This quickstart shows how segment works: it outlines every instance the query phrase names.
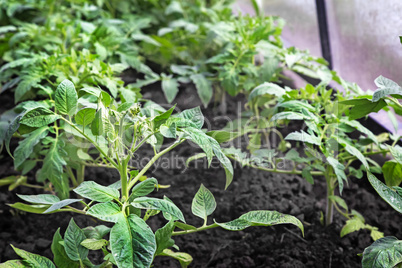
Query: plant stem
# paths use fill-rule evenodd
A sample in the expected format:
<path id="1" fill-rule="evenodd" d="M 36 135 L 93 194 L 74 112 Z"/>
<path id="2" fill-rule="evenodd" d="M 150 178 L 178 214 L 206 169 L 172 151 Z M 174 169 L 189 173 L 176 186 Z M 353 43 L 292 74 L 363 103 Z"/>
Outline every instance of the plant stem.
<path id="1" fill-rule="evenodd" d="M 154 155 L 154 156 L 146 165 L 129 184 L 128 189 L 128 190 L 132 188 L 135 184 L 145 173 L 156 161 L 157 159 L 171 150 L 186 140 L 182 140 L 180 141 L 178 140 L 170 146 L 162 151 Z"/>
<path id="2" fill-rule="evenodd" d="M 85 173 L 85 165 L 83 165 L 81 164 L 77 170 L 77 184 L 79 185 L 84 181 Z"/>
<path id="3" fill-rule="evenodd" d="M 332 178 L 329 174 L 329 170 L 326 175 L 327 189 L 327 196 L 326 200 L 327 204 L 325 218 L 325 225 L 328 226 L 332 223 L 333 219 L 333 204 L 332 200 L 329 199 L 329 196 L 333 196 L 334 194 L 334 188 L 332 184 Z"/>
<path id="4" fill-rule="evenodd" d="M 205 226 L 200 227 L 195 230 L 187 230 L 175 232 L 172 233 L 172 236 L 187 234 L 193 233 L 214 228 L 218 227 L 219 225 L 215 223 L 213 223 L 213 224 Z"/>
<path id="5" fill-rule="evenodd" d="M 127 185 L 128 181 L 127 170 L 127 162 L 129 161 L 123 160 L 121 163 L 119 171 L 120 175 L 122 190 L 122 196 L 124 201 L 128 200 L 128 189 Z"/>
<path id="6" fill-rule="evenodd" d="M 80 184 L 78 184 L 74 174 L 71 168 L 72 167 L 66 166 L 67 173 L 69 174 L 71 180 L 74 187 L 76 187 Z"/>

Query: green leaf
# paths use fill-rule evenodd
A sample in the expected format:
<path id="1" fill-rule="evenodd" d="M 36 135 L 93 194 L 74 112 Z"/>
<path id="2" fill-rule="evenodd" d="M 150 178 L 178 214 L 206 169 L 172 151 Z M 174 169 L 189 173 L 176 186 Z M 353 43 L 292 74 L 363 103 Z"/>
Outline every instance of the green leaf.
<path id="1" fill-rule="evenodd" d="M 253 89 L 250 94 L 248 98 L 249 101 L 251 101 L 257 97 L 268 94 L 270 95 L 274 95 L 277 97 L 281 97 L 284 93 L 285 95 L 285 90 L 281 87 L 273 83 L 267 82 L 266 82 L 262 84 Z"/>
<path id="2" fill-rule="evenodd" d="M 182 268 L 187 268 L 189 264 L 190 265 L 193 260 L 193 258 L 189 254 L 182 252 L 175 252 L 169 249 L 166 249 L 159 255 L 171 257 L 179 261 Z"/>
<path id="3" fill-rule="evenodd" d="M 30 266 L 28 267 L 37 268 L 56 268 L 54 264 L 48 259 L 42 256 L 25 251 L 17 248 L 12 245 L 11 245 L 18 256 L 19 255 L 22 259 L 23 257 L 24 262 L 28 264 Z"/>
<path id="4" fill-rule="evenodd" d="M 135 199 L 133 199 L 135 200 L 131 203 L 134 207 L 144 209 L 149 209 L 158 210 L 164 212 L 165 212 L 178 219 L 184 222 L 185 222 L 184 216 L 183 215 L 179 208 L 174 204 L 168 200 L 149 197 L 140 197 Z"/>
<path id="5" fill-rule="evenodd" d="M 280 224 L 292 224 L 300 228 L 304 236 L 304 228 L 301 222 L 297 218 L 293 216 L 280 213 L 276 211 L 256 210 L 258 211 L 251 211 L 241 216 L 237 219 L 230 222 L 224 223 L 216 223 L 224 229 L 237 231 L 238 230 L 242 230 L 250 226 L 270 226 Z"/>
<path id="6" fill-rule="evenodd" d="M 83 229 L 84 232 L 86 237 L 89 238 L 97 239 L 98 240 L 103 238 L 106 234 L 110 233 L 111 228 L 108 227 L 104 225 L 99 225 L 95 227 L 91 226 L 89 226 Z"/>
<path id="7" fill-rule="evenodd" d="M 92 121 L 91 126 L 91 130 L 93 135 L 98 136 L 102 135 L 104 131 L 104 127 L 102 117 L 102 110 L 104 109 L 100 108 L 95 114 L 94 120 Z"/>
<path id="8" fill-rule="evenodd" d="M 96 110 L 92 108 L 85 108 L 81 110 L 76 114 L 75 119 L 76 123 L 83 126 L 84 127 L 92 123 L 95 118 Z"/>
<path id="9" fill-rule="evenodd" d="M 205 222 L 207 221 L 207 217 L 213 213 L 216 208 L 216 202 L 214 197 L 212 193 L 202 184 L 201 185 L 199 189 L 193 199 L 192 204 L 192 213 L 197 216 L 204 220 Z"/>
<path id="10" fill-rule="evenodd" d="M 30 195 L 21 195 L 17 194 L 17 196 L 25 201 L 36 204 L 47 204 L 51 205 L 60 201 L 60 200 L 57 196 L 49 194 Z"/>
<path id="11" fill-rule="evenodd" d="M 220 162 L 224 169 L 226 178 L 225 188 L 226 190 L 231 183 L 233 179 L 234 172 L 233 167 L 230 161 L 223 152 L 222 149 L 219 144 L 214 138 L 210 137 L 208 137 L 209 140 L 211 144 L 213 152 Z"/>
<path id="12" fill-rule="evenodd" d="M 361 123 L 355 120 L 353 120 L 341 119 L 340 121 L 356 129 L 360 132 L 364 134 L 373 141 L 377 144 L 379 143 L 377 137 L 368 129 L 362 125 L 361 124 Z"/>
<path id="13" fill-rule="evenodd" d="M 350 154 L 356 157 L 363 165 L 366 169 L 367 170 L 369 169 L 369 165 L 365 157 L 357 148 L 353 146 L 348 144 L 347 142 L 342 139 L 337 139 L 339 143 L 343 145 L 346 151 Z"/>
<path id="14" fill-rule="evenodd" d="M 373 174 L 369 173 L 368 174 L 368 178 L 370 183 L 380 196 L 383 199 L 397 211 L 402 214 L 402 196 L 401 196 L 376 178 Z"/>
<path id="15" fill-rule="evenodd" d="M 5 134 L 4 141 L 6 149 L 9 155 L 13 156 L 12 155 L 10 151 L 10 147 L 9 147 L 12 136 L 18 129 L 20 125 L 20 119 L 21 119 L 23 115 L 21 114 L 17 116 L 13 119 L 13 120 L 9 125 L 7 130 Z"/>
<path id="16" fill-rule="evenodd" d="M 73 219 L 71 219 L 67 228 L 66 233 L 65 231 L 64 244 L 66 253 L 69 258 L 74 261 L 85 260 L 88 254 L 88 249 L 82 246 L 80 243 L 86 239 L 84 232 L 76 225 Z"/>
<path id="17" fill-rule="evenodd" d="M 344 174 L 345 167 L 336 159 L 332 157 L 327 157 L 327 160 L 328 162 L 333 168 L 338 181 L 339 189 L 340 194 L 342 194 L 343 188 L 343 181 L 347 181 L 347 178 L 345 172 Z"/>
<path id="18" fill-rule="evenodd" d="M 113 200 L 113 199 L 118 200 L 120 196 L 119 190 L 108 187 L 100 185 L 93 181 L 86 181 L 82 183 L 78 186 L 78 187 L 74 189 L 74 192 L 81 196 L 94 201 L 101 202 L 105 202 Z"/>
<path id="19" fill-rule="evenodd" d="M 210 131 L 206 133 L 209 136 L 215 139 L 218 143 L 222 143 L 230 141 L 242 135 L 242 133 L 240 132 L 230 132 L 222 130 L 216 130 L 214 131 Z"/>
<path id="20" fill-rule="evenodd" d="M 292 100 L 283 102 L 277 104 L 277 107 L 281 107 L 289 109 L 293 111 L 297 111 L 300 112 L 304 109 L 309 110 L 307 111 L 315 112 L 315 108 L 311 105 L 305 102 L 297 100 Z"/>
<path id="21" fill-rule="evenodd" d="M 23 124 L 32 127 L 40 127 L 45 126 L 55 121 L 60 118 L 60 115 L 55 114 L 55 113 L 48 109 L 44 107 L 37 107 L 26 112 L 23 116 L 20 121 L 20 124 Z"/>
<path id="22" fill-rule="evenodd" d="M 76 90 L 73 83 L 70 81 L 66 79 L 66 80 L 62 81 L 58 86 L 55 93 L 55 103 L 56 111 L 64 115 L 70 115 L 70 116 L 74 114 L 77 107 L 78 97 Z"/>
<path id="23" fill-rule="evenodd" d="M 294 112 L 288 111 L 284 111 L 286 112 L 281 112 L 274 115 L 271 119 L 271 121 L 284 120 L 300 120 L 309 119 L 308 117 L 302 114 Z"/>
<path id="24" fill-rule="evenodd" d="M 321 145 L 321 141 L 319 137 L 314 136 L 307 133 L 302 130 L 301 132 L 295 132 L 288 134 L 285 138 L 285 140 L 291 140 L 300 141 L 320 146 Z"/>
<path id="25" fill-rule="evenodd" d="M 171 238 L 175 225 L 175 221 L 171 220 L 163 227 L 159 229 L 155 232 L 155 236 L 157 247 L 155 254 L 156 255 L 160 254 L 164 249 L 171 247 L 175 244 L 174 240 Z"/>
<path id="26" fill-rule="evenodd" d="M 28 134 L 24 135 L 25 139 L 21 141 L 20 142 L 14 153 L 14 164 L 15 168 L 17 168 L 30 156 L 33 151 L 35 145 L 39 143 L 40 141 L 41 140 L 47 136 L 49 129 L 45 126 L 40 128 L 39 128 Z"/>
<path id="27" fill-rule="evenodd" d="M 205 153 L 208 160 L 208 166 L 210 166 L 212 159 L 214 155 L 213 149 L 211 145 L 211 143 L 209 139 L 210 137 L 200 130 L 196 128 L 190 127 L 188 127 L 182 130 L 188 135 L 189 139 L 200 147 Z"/>
<path id="28" fill-rule="evenodd" d="M 104 203 L 100 203 L 92 206 L 87 212 L 87 214 L 104 221 L 113 222 L 117 222 L 122 213 L 121 208 L 115 203 L 111 202 L 108 202 Z"/>
<path id="29" fill-rule="evenodd" d="M 312 175 L 311 176 L 311 172 L 312 168 L 309 166 L 305 167 L 302 171 L 302 177 L 308 182 L 311 184 L 314 184 L 314 179 Z"/>
<path id="30" fill-rule="evenodd" d="M 402 262 L 402 241 L 397 239 L 396 237 L 384 237 L 376 241 L 371 245 L 365 249 L 363 253 L 362 266 L 364 268 L 390 267 L 394 267 Z"/>
<path id="31" fill-rule="evenodd" d="M 327 197 L 329 198 L 328 199 L 334 202 L 344 209 L 347 210 L 348 210 L 348 207 L 345 201 L 340 197 L 335 195 L 331 195 Z"/>
<path id="32" fill-rule="evenodd" d="M 349 105 L 353 105 L 353 106 L 349 112 L 349 120 L 353 120 L 361 118 L 373 112 L 377 112 L 386 106 L 387 106 L 387 103 L 382 99 L 381 99 L 377 102 L 372 102 L 371 100 L 367 99 L 355 99 L 351 100 L 339 102 L 339 104 Z"/>
<path id="33" fill-rule="evenodd" d="M 8 261 L 4 263 L 0 263 L 0 268 L 24 268 L 28 267 L 24 264 L 23 264 L 21 260 L 12 260 Z"/>
<path id="34" fill-rule="evenodd" d="M 53 139 L 50 149 L 48 150 L 41 169 L 37 175 L 38 181 L 43 181 L 47 179 L 53 184 L 58 195 L 60 199 L 64 199 L 69 197 L 69 183 L 67 178 L 64 174 L 63 166 L 67 164 L 64 159 L 67 155 L 66 151 L 63 149 L 64 145 L 63 141 L 59 139 Z"/>
<path id="35" fill-rule="evenodd" d="M 353 217 L 352 219 L 347 220 L 343 228 L 342 228 L 340 236 L 342 237 L 353 232 L 360 230 L 365 228 L 365 224 L 363 220 L 361 218 L 357 217 Z"/>
<path id="36" fill-rule="evenodd" d="M 205 108 L 207 107 L 211 99 L 213 94 L 213 90 L 211 82 L 202 74 L 194 74 L 190 76 L 190 78 L 196 86 L 197 92 Z"/>
<path id="37" fill-rule="evenodd" d="M 402 147 L 401 147 L 398 145 L 397 145 L 393 147 L 389 146 L 388 147 L 392 155 L 398 163 L 402 164 Z"/>
<path id="38" fill-rule="evenodd" d="M 173 78 L 170 76 L 161 76 L 163 77 L 162 82 L 162 89 L 165 95 L 167 101 L 170 103 L 174 100 L 179 90 L 178 88 L 179 86 L 177 80 Z"/>
<path id="39" fill-rule="evenodd" d="M 397 186 L 401 185 L 402 179 L 402 165 L 398 162 L 394 160 L 390 160 L 392 161 L 387 161 L 382 167 L 385 183 L 388 187 Z"/>
<path id="40" fill-rule="evenodd" d="M 131 202 L 136 198 L 143 196 L 145 196 L 152 192 L 158 184 L 158 181 L 154 178 L 148 178 L 146 180 L 135 185 L 129 198 L 129 202 Z"/>
<path id="41" fill-rule="evenodd" d="M 196 108 L 189 109 L 182 111 L 180 114 L 176 115 L 180 118 L 183 118 L 188 120 L 192 122 L 197 127 L 195 128 L 201 129 L 204 124 L 204 117 L 201 111 L 200 107 L 194 107 Z"/>
<path id="42" fill-rule="evenodd" d="M 167 111 L 159 115 L 155 116 L 153 120 L 152 120 L 154 125 L 154 129 L 157 129 L 169 119 L 176 106 L 175 105 L 172 107 Z"/>
<path id="43" fill-rule="evenodd" d="M 160 128 L 160 132 L 164 137 L 169 138 L 176 138 L 177 134 L 176 133 L 176 129 L 177 127 L 175 123 L 172 123 L 168 125 L 161 125 Z"/>
<path id="44" fill-rule="evenodd" d="M 79 202 L 83 200 L 81 199 L 65 199 L 53 204 L 45 211 L 42 213 L 48 213 L 52 212 L 69 205 L 73 203 Z"/>
<path id="45" fill-rule="evenodd" d="M 131 268 L 136 268 L 149 267 L 151 266 L 156 248 L 156 243 L 154 234 L 151 229 L 146 223 L 146 222 L 137 216 L 132 214 L 125 218 L 122 215 L 113 227 L 110 234 L 110 245 L 112 253 L 118 267 Z"/>
<path id="46" fill-rule="evenodd" d="M 88 238 L 90 239 L 86 239 L 81 242 L 81 245 L 86 248 L 90 250 L 98 250 L 107 245 L 108 241 L 104 239 L 100 239 Z"/>
<path id="47" fill-rule="evenodd" d="M 64 241 L 60 233 L 60 229 L 59 227 L 53 237 L 53 241 L 51 247 L 52 252 L 54 257 L 53 258 L 54 263 L 55 263 L 58 268 L 78 268 L 79 266 L 79 262 L 72 261 L 67 255 L 63 245 L 60 243 Z"/>
<path id="48" fill-rule="evenodd" d="M 16 203 L 8 205 L 13 208 L 31 213 L 40 214 L 41 214 L 49 208 L 49 205 L 30 205 L 18 202 Z"/>

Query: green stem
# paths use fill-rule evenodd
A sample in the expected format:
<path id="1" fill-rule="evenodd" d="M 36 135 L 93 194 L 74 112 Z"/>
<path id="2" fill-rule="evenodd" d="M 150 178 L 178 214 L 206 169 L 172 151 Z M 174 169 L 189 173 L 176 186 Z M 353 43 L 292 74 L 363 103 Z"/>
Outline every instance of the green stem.
<path id="1" fill-rule="evenodd" d="M 132 152 L 130 153 L 133 153 L 139 149 L 151 136 L 155 134 L 156 133 L 152 133 L 150 134 L 143 139 L 137 146 L 131 148 L 133 149 L 129 150 Z"/>
<path id="2" fill-rule="evenodd" d="M 74 187 L 76 187 L 80 184 L 78 184 L 74 174 L 71 168 L 72 167 L 66 166 L 67 173 L 68 173 L 71 179 L 72 183 Z"/>
<path id="3" fill-rule="evenodd" d="M 365 153 L 361 153 L 365 156 L 369 156 L 371 155 L 382 154 L 387 153 L 390 151 L 388 150 L 381 150 L 379 151 L 374 151 Z M 355 156 L 348 156 L 340 159 L 343 161 L 341 162 L 346 161 L 352 159 L 357 159 L 357 157 Z"/>
<path id="4" fill-rule="evenodd" d="M 205 226 L 200 227 L 195 230 L 194 229 L 190 230 L 187 230 L 175 232 L 172 233 L 172 236 L 175 236 L 180 235 L 193 233 L 210 229 L 214 228 L 219 227 L 219 225 L 215 223 L 213 223 L 213 224 Z"/>
<path id="5" fill-rule="evenodd" d="M 84 180 L 85 174 L 85 165 L 83 165 L 81 164 L 77 170 L 77 182 L 79 186 Z"/>
<path id="6" fill-rule="evenodd" d="M 122 189 L 122 193 L 123 201 L 129 200 L 128 199 L 128 190 L 129 190 L 127 186 L 128 181 L 127 170 L 127 162 L 129 161 L 124 160 L 122 161 L 121 162 L 120 169 L 119 169 Z"/>
<path id="7" fill-rule="evenodd" d="M 325 225 L 328 226 L 332 223 L 333 219 L 333 208 L 334 208 L 332 200 L 329 199 L 329 196 L 333 196 L 335 187 L 333 187 L 332 178 L 329 174 L 329 170 L 327 174 L 326 173 L 327 189 L 327 204 L 325 218 Z"/>
<path id="8" fill-rule="evenodd" d="M 129 184 L 128 189 L 128 190 L 132 188 L 135 184 L 145 173 L 156 161 L 157 159 L 171 150 L 186 140 L 180 140 L 182 141 L 177 141 L 167 148 L 160 152 L 154 155 L 154 156 L 146 165 Z"/>

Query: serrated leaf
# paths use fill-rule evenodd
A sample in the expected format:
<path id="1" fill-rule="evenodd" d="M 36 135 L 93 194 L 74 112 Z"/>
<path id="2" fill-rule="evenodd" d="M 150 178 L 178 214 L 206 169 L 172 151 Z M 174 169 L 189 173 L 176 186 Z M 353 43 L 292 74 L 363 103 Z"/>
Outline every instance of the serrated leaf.
<path id="1" fill-rule="evenodd" d="M 53 204 L 45 211 L 42 213 L 48 213 L 52 212 L 69 205 L 73 203 L 79 202 L 83 200 L 81 199 L 65 199 Z"/>
<path id="2" fill-rule="evenodd" d="M 144 220 L 135 215 L 130 215 L 126 218 L 122 216 L 119 219 L 113 227 L 110 234 L 110 244 L 113 257 L 116 262 L 118 267 L 135 268 L 150 267 L 153 260 L 153 257 L 156 250 L 156 243 L 154 234 L 151 229 Z"/>
<path id="3" fill-rule="evenodd" d="M 362 266 L 364 268 L 391 267 L 395 267 L 398 264 L 402 262 L 402 241 L 397 239 L 396 237 L 384 237 L 376 241 L 371 245 L 365 249 L 363 253 Z"/>
<path id="4" fill-rule="evenodd" d="M 182 111 L 180 114 L 176 115 L 180 118 L 186 119 L 192 122 L 196 127 L 196 128 L 201 129 L 204 124 L 204 117 L 201 111 L 200 107 L 194 107 L 196 108 L 189 109 Z"/>
<path id="5" fill-rule="evenodd" d="M 92 206 L 87 212 L 87 214 L 104 221 L 113 222 L 117 222 L 119 218 L 122 214 L 121 208 L 115 203 L 111 202 L 107 202 L 105 203 L 100 203 Z"/>
<path id="6" fill-rule="evenodd" d="M 75 119 L 76 123 L 83 126 L 84 127 L 92 123 L 92 122 L 95 118 L 95 116 L 96 110 L 92 108 L 85 108 L 81 110 L 76 114 Z"/>
<path id="7" fill-rule="evenodd" d="M 11 245 L 14 250 L 18 256 L 19 255 L 22 259 L 23 257 L 24 262 L 28 264 L 30 266 L 28 267 L 37 268 L 56 268 L 54 264 L 48 259 L 45 257 L 22 250 L 17 248 L 12 245 Z"/>
<path id="8" fill-rule="evenodd" d="M 120 196 L 119 190 L 108 187 L 100 185 L 93 181 L 86 181 L 82 183 L 73 191 L 81 196 L 94 201 L 101 202 L 105 202 L 113 200 L 113 199 L 118 200 Z"/>
<path id="9" fill-rule="evenodd" d="M 54 235 L 51 247 L 51 249 L 54 257 L 53 258 L 54 263 L 56 264 L 58 268 L 78 268 L 79 266 L 79 262 L 72 261 L 67 255 L 63 245 L 59 242 L 65 242 L 60 234 L 60 229 L 59 227 Z"/>
<path id="10" fill-rule="evenodd" d="M 211 99 L 213 94 L 213 90 L 211 82 L 202 74 L 194 74 L 190 76 L 191 81 L 192 80 L 196 87 L 198 95 L 203 103 L 204 107 L 207 107 Z"/>
<path id="11" fill-rule="evenodd" d="M 185 222 L 184 216 L 183 215 L 179 208 L 174 204 L 168 200 L 149 197 L 141 197 L 134 199 L 134 201 L 130 204 L 137 208 L 158 210 L 167 213 L 176 218 L 184 222 Z"/>
<path id="12" fill-rule="evenodd" d="M 33 151 L 35 145 L 39 143 L 42 139 L 46 137 L 49 131 L 49 129 L 45 126 L 40 128 L 39 128 L 28 134 L 24 135 L 25 139 L 21 141 L 20 142 L 14 153 L 14 164 L 15 168 L 17 168 L 30 156 Z"/>
<path id="13" fill-rule="evenodd" d="M 81 261 L 85 260 L 88 254 L 88 249 L 82 246 L 80 243 L 86 239 L 84 232 L 77 226 L 73 219 L 71 219 L 67 228 L 66 233 L 65 231 L 64 244 L 66 253 L 69 258 L 74 261 Z"/>
<path id="14" fill-rule="evenodd" d="M 55 103 L 56 111 L 64 115 L 70 115 L 74 114 L 77 107 L 78 97 L 76 90 L 73 83 L 70 81 L 66 79 L 66 80 L 62 81 L 58 86 L 55 93 Z"/>
<path id="15" fill-rule="evenodd" d="M 353 120 L 361 118 L 373 112 L 377 112 L 387 105 L 387 103 L 382 99 L 376 102 L 372 102 L 371 100 L 367 99 L 352 99 L 354 100 L 350 100 L 339 102 L 339 104 L 349 105 L 353 105 L 353 106 L 349 112 L 349 120 Z"/>
<path id="16" fill-rule="evenodd" d="M 402 214 L 402 196 L 401 196 L 376 178 L 373 174 L 369 173 L 368 174 L 368 178 L 370 183 L 380 196 L 383 199 L 397 211 Z"/>
<path id="17" fill-rule="evenodd" d="M 307 133 L 302 130 L 301 132 L 295 132 L 288 134 L 285 138 L 285 140 L 292 140 L 299 141 L 316 145 L 320 146 L 321 145 L 321 141 L 319 137 L 314 136 Z"/>
<path id="18" fill-rule="evenodd" d="M 208 216 L 212 214 L 216 208 L 216 202 L 214 197 L 212 193 L 202 184 L 201 185 L 199 189 L 193 199 L 191 210 L 192 208 L 192 213 L 197 216 L 204 220 L 206 222 Z"/>
<path id="19" fill-rule="evenodd" d="M 340 121 L 356 129 L 360 132 L 366 135 L 367 135 L 367 137 L 374 141 L 377 145 L 378 144 L 378 140 L 376 136 L 368 129 L 365 127 L 359 122 L 355 120 L 353 120 L 341 119 Z"/>
<path id="20" fill-rule="evenodd" d="M 38 107 L 33 109 L 26 112 L 22 117 L 20 121 L 20 124 L 22 124 L 26 125 L 30 127 L 40 127 L 45 126 L 55 121 L 60 118 L 60 115 L 55 114 L 55 113 L 48 109 L 44 107 Z"/>
<path id="21" fill-rule="evenodd" d="M 60 201 L 60 200 L 57 196 L 48 194 L 30 195 L 21 195 L 17 194 L 17 196 L 25 201 L 36 204 L 47 204 L 51 205 L 56 203 Z"/>
<path id="22" fill-rule="evenodd" d="M 365 223 L 358 217 L 354 217 L 351 219 L 347 220 L 344 226 L 341 231 L 340 236 L 342 237 L 353 232 L 360 230 L 365 228 Z"/>
<path id="23" fill-rule="evenodd" d="M 156 255 L 160 254 L 164 249 L 171 247 L 175 244 L 174 240 L 171 238 L 173 230 L 174 230 L 175 223 L 172 219 L 163 227 L 159 229 L 155 232 L 155 236 L 157 247 L 155 254 Z"/>
<path id="24" fill-rule="evenodd" d="M 146 180 L 135 185 L 129 198 L 129 202 L 131 202 L 136 198 L 143 196 L 145 196 L 152 192 L 158 184 L 158 181 L 154 178 L 148 178 Z"/>

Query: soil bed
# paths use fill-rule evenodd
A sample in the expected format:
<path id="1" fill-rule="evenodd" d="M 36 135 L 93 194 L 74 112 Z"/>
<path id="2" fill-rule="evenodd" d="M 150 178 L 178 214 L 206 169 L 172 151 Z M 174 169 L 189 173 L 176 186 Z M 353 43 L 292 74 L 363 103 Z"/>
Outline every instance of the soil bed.
<path id="1" fill-rule="evenodd" d="M 159 167 L 147 174 L 156 178 L 160 184 L 170 184 L 170 188 L 161 190 L 153 195 L 161 197 L 166 195 L 182 210 L 188 224 L 202 226 L 202 220 L 192 215 L 191 210 L 192 198 L 202 183 L 214 194 L 218 206 L 212 217 L 218 222 L 230 221 L 251 210 L 273 210 L 293 215 L 302 220 L 305 227 L 305 237 L 295 226 L 283 225 L 272 227 L 254 227 L 238 232 L 232 232 L 220 229 L 213 229 L 198 233 L 173 237 L 181 250 L 193 256 L 194 260 L 191 267 L 359 267 L 361 259 L 357 255 L 372 243 L 369 233 L 365 231 L 356 232 L 341 238 L 339 234 L 345 220 L 335 213 L 334 222 L 330 227 L 323 227 L 320 222 L 320 211 L 325 211 L 325 179 L 317 178 L 314 185 L 310 185 L 303 179 L 294 175 L 279 175 L 237 166 L 233 182 L 225 192 L 225 172 L 215 162 L 209 169 L 200 161 L 185 169 L 183 160 L 197 151 L 190 143 L 185 143 L 164 158 Z M 14 193 L 29 194 L 38 194 L 38 190 L 19 188 L 9 193 L 6 186 L 0 189 L 0 262 L 17 258 L 10 245 L 51 258 L 50 244 L 54 233 L 58 227 L 64 232 L 72 215 L 81 228 L 91 225 L 104 224 L 89 217 L 68 213 L 61 213 L 46 215 L 27 214 L 15 211 L 5 204 L 9 203 L 20 202 Z M 402 230 L 398 223 L 402 222 L 402 218 L 374 192 L 365 179 L 353 180 L 345 187 L 343 196 L 350 208 L 358 211 L 365 217 L 368 224 L 376 226 L 387 236 L 392 235 L 402 239 Z M 107 185 L 118 180 L 118 173 L 113 170 L 87 168 L 86 179 Z M 12 160 L 3 149 L 0 161 L 0 178 L 14 174 Z M 167 258 L 157 257 L 154 267 L 181 267 L 177 261 Z M 190 108 L 187 100 L 196 94 L 192 91 L 185 90 L 179 96 L 177 102 L 181 108 Z M 202 111 L 215 128 L 222 126 L 219 120 L 212 120 L 216 115 L 214 107 Z M 228 116 L 233 119 L 237 113 L 237 103 L 239 99 L 228 99 Z M 154 230 L 162 226 L 167 222 L 159 215 L 150 219 L 149 223 Z M 145 97 L 162 98 L 161 91 L 149 91 L 144 93 Z M 152 151 L 145 147 L 140 156 L 152 156 Z M 30 172 L 29 179 L 32 184 L 35 173 Z M 99 256 L 94 256 L 93 262 L 97 263 Z M 12 151 L 17 145 L 15 140 L 12 144 Z M 11 96 L 2 95 L 2 101 Z"/>

